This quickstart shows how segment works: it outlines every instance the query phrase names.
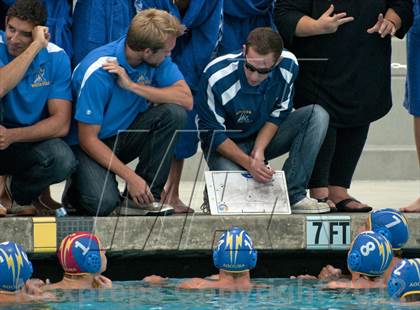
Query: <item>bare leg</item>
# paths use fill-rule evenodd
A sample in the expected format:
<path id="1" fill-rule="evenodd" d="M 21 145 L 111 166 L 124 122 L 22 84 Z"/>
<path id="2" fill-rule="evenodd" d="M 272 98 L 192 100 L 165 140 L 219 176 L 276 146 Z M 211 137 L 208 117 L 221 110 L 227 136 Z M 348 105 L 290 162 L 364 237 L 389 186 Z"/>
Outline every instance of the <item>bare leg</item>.
<path id="1" fill-rule="evenodd" d="M 419 164 L 419 170 L 420 168 L 420 116 L 418 117 L 414 117 L 414 133 L 417 151 L 417 153 Z M 400 211 L 405 212 L 420 212 L 420 197 L 417 198 L 417 199 L 406 207 L 402 208 L 400 208 Z"/>
<path id="2" fill-rule="evenodd" d="M 189 213 L 194 211 L 180 200 L 179 193 L 179 188 L 182 172 L 184 161 L 183 159 L 179 159 L 173 158 L 171 165 L 171 169 L 166 183 L 165 188 L 161 195 L 161 200 L 171 205 L 174 209 L 175 213 Z"/>
<path id="3" fill-rule="evenodd" d="M 329 199 L 329 192 L 328 187 L 321 187 L 317 188 L 311 188 L 310 191 L 310 197 L 316 199 L 323 199 L 327 198 L 327 200 L 325 201 L 329 206 L 331 209 L 335 208 L 335 204 Z"/>
<path id="4" fill-rule="evenodd" d="M 0 204 L 4 206 L 6 209 L 10 209 L 12 205 L 12 200 L 5 189 L 5 183 L 6 177 L 4 176 L 0 176 Z"/>
<path id="5" fill-rule="evenodd" d="M 61 204 L 55 201 L 51 196 L 50 187 L 49 187 L 41 193 L 38 199 L 41 204 L 53 210 L 57 209 L 61 207 Z"/>

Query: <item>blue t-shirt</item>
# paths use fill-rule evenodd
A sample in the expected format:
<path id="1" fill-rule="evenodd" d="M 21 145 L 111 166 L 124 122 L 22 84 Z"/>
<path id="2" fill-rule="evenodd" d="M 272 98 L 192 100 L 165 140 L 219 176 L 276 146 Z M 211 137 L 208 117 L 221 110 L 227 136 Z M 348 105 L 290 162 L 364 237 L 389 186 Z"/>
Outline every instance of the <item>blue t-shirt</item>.
<path id="1" fill-rule="evenodd" d="M 2 108 L 3 118 L 1 122 L 7 127 L 21 127 L 33 125 L 48 116 L 47 103 L 48 99 L 57 99 L 72 100 L 71 87 L 71 72 L 70 61 L 65 51 L 53 43 L 49 43 L 47 47 L 41 50 L 35 58 L 19 83 L 2 98 Z M 13 61 L 14 57 L 8 54 L 5 33 L 0 30 L 0 68 Z"/>
<path id="2" fill-rule="evenodd" d="M 74 119 L 84 123 L 101 126 L 98 138 L 103 139 L 116 135 L 118 131 L 127 129 L 139 114 L 148 109 L 149 105 L 145 98 L 127 90 L 120 88 L 117 82 L 117 76 L 106 71 L 101 66 L 108 60 L 115 60 L 122 66 L 133 81 L 156 87 L 167 87 L 184 78 L 176 65 L 167 57 L 158 67 L 152 67 L 144 63 L 134 68 L 128 64 L 125 55 L 125 37 L 91 51 L 76 68 L 73 74 L 72 83 L 73 94 L 76 102 Z M 77 125 L 74 121 L 67 140 L 69 144 L 78 144 Z"/>

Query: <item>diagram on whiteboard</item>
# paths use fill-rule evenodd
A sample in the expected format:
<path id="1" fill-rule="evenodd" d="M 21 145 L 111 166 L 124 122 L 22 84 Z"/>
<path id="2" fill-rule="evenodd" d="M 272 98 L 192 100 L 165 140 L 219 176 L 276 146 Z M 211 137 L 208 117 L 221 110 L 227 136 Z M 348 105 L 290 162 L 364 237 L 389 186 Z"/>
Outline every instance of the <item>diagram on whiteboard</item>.
<path id="1" fill-rule="evenodd" d="M 205 177 L 211 214 L 217 215 L 238 214 L 291 214 L 284 171 L 276 171 L 271 182 L 267 183 L 260 183 L 254 180 L 248 172 L 244 171 L 205 171 Z"/>

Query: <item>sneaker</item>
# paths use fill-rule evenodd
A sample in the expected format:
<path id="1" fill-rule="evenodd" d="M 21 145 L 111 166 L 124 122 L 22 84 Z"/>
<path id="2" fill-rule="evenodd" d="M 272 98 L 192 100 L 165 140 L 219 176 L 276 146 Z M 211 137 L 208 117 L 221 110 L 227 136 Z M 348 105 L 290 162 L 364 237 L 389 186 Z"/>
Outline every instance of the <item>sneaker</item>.
<path id="1" fill-rule="evenodd" d="M 33 216 L 37 214 L 37 210 L 32 204 L 28 205 L 20 205 L 15 201 L 13 199 L 10 188 L 11 188 L 11 183 L 12 179 L 9 175 L 8 177 L 7 175 L 5 185 L 5 189 L 10 197 L 12 197 L 13 202 L 11 208 L 7 210 L 7 213 L 10 214 L 18 216 Z"/>
<path id="2" fill-rule="evenodd" d="M 307 197 L 304 198 L 298 202 L 292 205 L 292 213 L 297 214 L 311 214 L 322 213 L 326 213 L 330 212 L 330 208 L 328 204 L 323 202 L 319 202 L 315 199 Z"/>
<path id="3" fill-rule="evenodd" d="M 157 202 L 150 203 L 146 204 L 137 204 L 132 200 L 126 197 L 122 202 L 120 207 L 115 210 L 115 215 L 138 216 L 153 216 L 170 215 L 174 213 L 174 208 L 171 206 Z"/>

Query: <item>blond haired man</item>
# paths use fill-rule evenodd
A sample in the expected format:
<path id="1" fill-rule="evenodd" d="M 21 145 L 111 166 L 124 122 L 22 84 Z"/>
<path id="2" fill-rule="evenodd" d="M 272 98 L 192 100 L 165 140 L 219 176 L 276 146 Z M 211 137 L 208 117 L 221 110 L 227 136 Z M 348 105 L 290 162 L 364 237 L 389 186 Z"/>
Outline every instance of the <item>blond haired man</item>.
<path id="1" fill-rule="evenodd" d="M 79 167 L 73 176 L 64 199 L 85 213 L 92 215 L 108 215 L 121 204 L 116 178 L 116 174 L 126 182 L 128 208 L 125 209 L 126 214 L 139 214 L 158 213 L 161 208 L 158 203 L 169 171 L 177 129 L 183 128 L 186 117 L 185 109 L 192 109 L 192 95 L 182 75 L 169 56 L 176 43 L 176 38 L 184 32 L 185 27 L 174 17 L 164 11 L 150 9 L 142 12 L 134 17 L 126 36 L 97 49 L 88 54 L 75 70 L 72 85 L 76 101 L 74 121 L 68 140 L 74 151 L 79 162 Z M 126 164 L 139 157 L 139 162 L 134 172 Z M 171 211 L 170 207 L 164 210 Z"/>

